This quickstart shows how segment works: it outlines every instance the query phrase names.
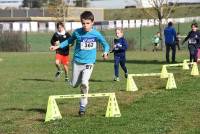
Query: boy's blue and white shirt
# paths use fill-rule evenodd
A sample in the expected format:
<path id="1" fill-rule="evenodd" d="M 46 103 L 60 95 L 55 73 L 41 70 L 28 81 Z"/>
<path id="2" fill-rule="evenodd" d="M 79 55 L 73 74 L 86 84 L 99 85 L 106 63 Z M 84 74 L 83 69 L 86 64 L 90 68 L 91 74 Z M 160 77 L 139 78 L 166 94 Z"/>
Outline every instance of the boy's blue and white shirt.
<path id="1" fill-rule="evenodd" d="M 74 31 L 71 37 L 60 44 L 60 48 L 63 48 L 71 44 L 76 40 L 76 44 L 75 46 L 73 60 L 79 63 L 87 63 L 87 64 L 91 63 L 95 63 L 96 59 L 96 54 L 97 48 L 96 50 L 97 44 L 98 41 L 103 47 L 104 51 L 104 53 L 108 53 L 110 48 L 107 42 L 103 36 L 102 37 L 101 33 L 94 29 L 91 29 L 91 31 L 87 32 L 82 28 L 79 28 Z"/>

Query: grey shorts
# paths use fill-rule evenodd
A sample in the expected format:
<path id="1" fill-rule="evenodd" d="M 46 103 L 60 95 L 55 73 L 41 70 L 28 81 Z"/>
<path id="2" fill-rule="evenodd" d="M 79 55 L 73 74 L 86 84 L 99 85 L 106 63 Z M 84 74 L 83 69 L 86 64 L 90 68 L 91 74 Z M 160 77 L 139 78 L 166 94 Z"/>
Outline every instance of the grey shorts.
<path id="1" fill-rule="evenodd" d="M 73 63 L 72 70 L 72 76 L 71 83 L 73 87 L 77 87 L 81 84 L 84 84 L 88 86 L 89 82 L 89 80 L 91 76 L 93 70 L 94 64 L 85 64 L 79 63 L 74 61 Z"/>

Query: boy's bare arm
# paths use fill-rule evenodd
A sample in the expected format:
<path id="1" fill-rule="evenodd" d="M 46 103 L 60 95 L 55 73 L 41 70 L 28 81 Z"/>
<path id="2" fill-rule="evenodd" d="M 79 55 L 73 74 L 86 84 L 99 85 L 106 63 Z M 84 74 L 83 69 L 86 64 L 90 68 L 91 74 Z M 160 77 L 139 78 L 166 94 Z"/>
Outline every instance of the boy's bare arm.
<path id="1" fill-rule="evenodd" d="M 50 51 L 53 51 L 59 48 L 59 45 L 55 45 L 57 46 L 50 46 L 49 50 L 50 48 Z"/>

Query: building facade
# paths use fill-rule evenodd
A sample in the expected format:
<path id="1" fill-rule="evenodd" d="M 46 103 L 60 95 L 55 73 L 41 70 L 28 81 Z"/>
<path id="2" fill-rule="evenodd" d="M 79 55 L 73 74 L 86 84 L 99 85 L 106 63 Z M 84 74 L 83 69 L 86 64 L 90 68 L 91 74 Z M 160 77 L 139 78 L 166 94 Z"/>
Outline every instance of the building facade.
<path id="1" fill-rule="evenodd" d="M 1 9 L 10 8 L 18 8 L 22 5 L 22 1 L 24 0 L 0 0 L 0 7 Z"/>

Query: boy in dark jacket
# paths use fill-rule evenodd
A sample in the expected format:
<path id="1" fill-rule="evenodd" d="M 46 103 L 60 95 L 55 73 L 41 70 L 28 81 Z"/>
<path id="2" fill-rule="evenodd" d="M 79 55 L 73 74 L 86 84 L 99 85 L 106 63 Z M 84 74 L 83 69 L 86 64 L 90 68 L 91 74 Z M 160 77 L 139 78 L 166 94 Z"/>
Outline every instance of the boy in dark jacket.
<path id="1" fill-rule="evenodd" d="M 128 46 L 127 42 L 123 36 L 123 32 L 122 29 L 118 28 L 115 31 L 117 38 L 118 39 L 114 39 L 114 44 L 113 48 L 114 56 L 114 66 L 115 76 L 114 81 L 119 81 L 119 63 L 122 68 L 125 74 L 125 78 L 127 78 L 128 74 L 128 72 L 125 64 L 126 60 L 126 55 L 125 53 L 128 47 Z"/>
<path id="2" fill-rule="evenodd" d="M 183 46 L 184 42 L 188 40 L 188 47 L 190 55 L 190 62 L 197 62 L 197 55 L 200 42 L 200 32 L 198 30 L 198 25 L 197 23 L 193 23 L 191 26 L 192 30 L 188 33 L 187 37 L 183 40 L 182 44 Z"/>

